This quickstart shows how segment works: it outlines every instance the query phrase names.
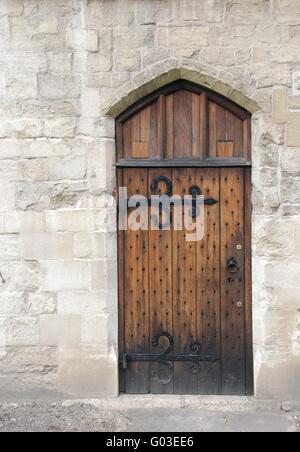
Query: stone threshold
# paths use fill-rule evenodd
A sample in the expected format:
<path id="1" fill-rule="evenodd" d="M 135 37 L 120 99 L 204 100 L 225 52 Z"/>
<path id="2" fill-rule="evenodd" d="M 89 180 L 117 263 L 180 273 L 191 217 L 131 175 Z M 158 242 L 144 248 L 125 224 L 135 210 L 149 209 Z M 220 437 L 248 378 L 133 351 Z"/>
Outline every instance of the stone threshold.
<path id="1" fill-rule="evenodd" d="M 257 411 L 278 412 L 282 410 L 287 411 L 295 411 L 297 407 L 300 411 L 300 400 L 298 404 L 295 403 L 293 408 L 287 408 L 290 406 L 288 402 L 283 403 L 279 400 L 270 400 L 258 399 L 254 397 L 203 396 L 165 395 L 120 395 L 119 397 L 113 398 L 85 399 L 75 399 L 62 401 L 64 406 L 71 406 L 77 403 L 91 405 L 101 410 L 121 411 L 131 409 L 140 409 L 138 408 L 149 409 L 157 408 L 164 409 L 192 409 L 210 411 L 223 411 L 228 412 Z"/>

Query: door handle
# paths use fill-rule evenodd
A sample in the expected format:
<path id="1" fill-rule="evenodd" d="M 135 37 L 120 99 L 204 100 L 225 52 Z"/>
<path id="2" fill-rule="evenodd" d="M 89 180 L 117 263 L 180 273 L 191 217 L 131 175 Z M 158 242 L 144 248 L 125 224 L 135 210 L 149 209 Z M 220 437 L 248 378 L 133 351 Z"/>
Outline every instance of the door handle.
<path id="1" fill-rule="evenodd" d="M 227 261 L 226 267 L 229 272 L 232 273 L 236 273 L 238 270 L 238 263 L 234 257 L 230 257 Z"/>

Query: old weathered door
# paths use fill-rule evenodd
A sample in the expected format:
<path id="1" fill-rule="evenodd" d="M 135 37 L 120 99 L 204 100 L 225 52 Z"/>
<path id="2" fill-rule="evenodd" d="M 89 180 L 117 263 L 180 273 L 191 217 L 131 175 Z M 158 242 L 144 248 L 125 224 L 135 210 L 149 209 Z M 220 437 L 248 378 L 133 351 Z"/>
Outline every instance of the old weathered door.
<path id="1" fill-rule="evenodd" d="M 148 199 L 155 194 L 186 195 L 194 191 L 205 196 L 204 215 L 204 238 L 198 241 L 186 241 L 186 228 L 178 231 L 171 223 L 170 230 L 143 228 L 119 232 L 119 324 L 120 382 L 121 390 L 128 393 L 201 394 L 250 394 L 252 390 L 250 212 L 251 171 L 248 158 L 250 116 L 231 103 L 224 105 L 224 99 L 217 100 L 208 93 L 190 86 L 173 86 L 135 108 L 117 121 L 118 166 L 118 187 L 126 187 L 129 199 L 132 195 L 143 196 Z M 129 216 L 132 209 L 128 206 Z"/>

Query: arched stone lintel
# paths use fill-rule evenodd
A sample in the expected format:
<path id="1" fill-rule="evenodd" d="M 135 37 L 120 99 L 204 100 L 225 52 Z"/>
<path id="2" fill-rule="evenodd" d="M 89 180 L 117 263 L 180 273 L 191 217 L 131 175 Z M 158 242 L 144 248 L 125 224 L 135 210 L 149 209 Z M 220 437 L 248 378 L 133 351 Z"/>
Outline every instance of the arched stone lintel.
<path id="1" fill-rule="evenodd" d="M 209 75 L 193 70 L 182 68 L 176 68 L 162 74 L 132 91 L 122 99 L 115 104 L 107 111 L 107 115 L 114 118 L 118 117 L 122 113 L 138 101 L 142 99 L 146 96 L 171 83 L 178 80 L 186 80 L 209 89 L 229 99 L 253 114 L 259 112 L 260 108 L 256 102 L 249 98 L 239 91 L 231 87 L 227 84 Z"/>

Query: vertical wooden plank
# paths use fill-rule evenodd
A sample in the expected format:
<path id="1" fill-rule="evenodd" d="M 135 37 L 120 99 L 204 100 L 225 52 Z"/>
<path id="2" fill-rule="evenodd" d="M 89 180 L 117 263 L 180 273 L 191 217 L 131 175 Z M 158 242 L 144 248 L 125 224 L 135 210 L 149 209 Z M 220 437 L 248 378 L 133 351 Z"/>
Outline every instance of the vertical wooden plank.
<path id="1" fill-rule="evenodd" d="M 125 241 L 124 245 L 125 253 L 125 351 L 130 353 L 149 353 L 149 308 L 148 273 L 148 231 L 133 231 L 129 229 L 124 235 Z M 125 388 L 127 393 L 148 393 L 149 389 L 149 363 L 129 363 L 128 368 L 125 373 Z M 147 196 L 147 169 L 129 169 L 124 171 L 123 181 L 124 186 L 128 188 L 128 196 L 139 194 Z M 129 214 L 132 210 L 133 209 L 129 209 Z"/>
<path id="2" fill-rule="evenodd" d="M 246 387 L 247 395 L 253 395 L 254 391 L 254 380 L 253 357 L 253 332 L 252 309 L 252 264 L 251 247 L 252 225 L 252 213 L 251 194 L 252 190 L 251 175 L 251 169 L 244 169 L 245 187 L 245 328 L 246 350 Z"/>
<path id="3" fill-rule="evenodd" d="M 189 158 L 192 154 L 192 93 L 184 90 L 179 90 L 174 95 L 174 157 L 180 159 L 184 159 Z"/>
<path id="4" fill-rule="evenodd" d="M 140 112 L 136 114 L 131 118 L 132 129 L 131 132 L 131 136 L 132 142 L 140 142 L 141 140 L 141 112 Z"/>
<path id="5" fill-rule="evenodd" d="M 119 299 L 118 308 L 119 306 L 118 313 L 119 325 L 118 330 L 119 352 L 119 359 L 121 363 L 125 350 L 125 309 L 125 274 L 124 245 L 124 231 L 120 231 L 118 228 L 118 301 Z M 119 388 L 120 392 L 125 392 L 125 373 L 122 367 L 120 365 L 119 372 Z M 117 184 L 118 188 L 123 186 L 123 170 L 118 168 L 117 173 Z"/>
<path id="6" fill-rule="evenodd" d="M 204 221 L 205 227 L 203 240 L 196 243 L 197 251 L 197 315 L 198 341 L 201 345 L 201 352 L 207 354 L 217 354 L 220 358 L 221 350 L 220 323 L 221 311 L 220 284 L 220 191 L 219 180 L 220 170 L 218 169 L 211 169 L 197 170 L 196 183 L 201 189 L 203 195 L 207 198 L 213 198 L 219 202 L 213 206 L 205 206 L 205 216 Z M 199 367 L 198 390 L 198 394 L 216 395 L 221 393 L 221 361 L 214 363 L 201 363 Z"/>
<path id="7" fill-rule="evenodd" d="M 209 145 L 207 158 L 216 158 L 217 156 L 217 139 L 218 141 L 217 132 L 217 105 L 209 100 L 208 107 L 208 134 L 209 136 L 208 141 Z"/>
<path id="8" fill-rule="evenodd" d="M 245 242 L 244 231 L 244 186 L 243 169 L 235 169 L 227 168 L 221 170 L 220 192 L 221 202 L 221 284 L 222 310 L 221 316 L 222 344 L 222 393 L 225 395 L 245 395 L 246 391 L 245 382 L 246 382 L 245 367 L 245 296 L 244 292 L 245 270 L 244 266 L 245 262 L 244 246 Z M 227 268 L 227 263 L 230 258 L 234 258 L 237 263 L 237 272 L 233 273 L 229 272 Z"/>
<path id="9" fill-rule="evenodd" d="M 123 124 L 121 123 L 117 123 L 116 126 L 116 148 L 117 160 L 120 160 L 124 158 L 123 139 Z"/>
<path id="10" fill-rule="evenodd" d="M 251 117 L 249 117 L 244 121 L 243 128 L 243 143 L 244 157 L 247 161 L 251 162 L 252 157 L 251 148 L 251 138 L 252 140 L 251 133 Z"/>
<path id="11" fill-rule="evenodd" d="M 197 314 L 196 291 L 196 276 L 197 272 L 196 263 L 196 247 L 195 242 L 190 242 L 186 241 L 186 231 L 184 230 L 173 231 L 173 329 L 175 334 L 174 339 L 174 353 L 179 354 L 188 354 L 192 353 L 191 346 L 197 342 Z M 194 363 L 188 362 L 178 362 L 174 364 L 174 392 L 177 394 L 197 394 L 198 376 L 194 369 Z M 173 169 L 173 193 L 182 196 L 189 194 L 189 187 L 195 184 L 195 169 L 187 169 Z"/>
<path id="12" fill-rule="evenodd" d="M 128 119 L 123 125 L 123 141 L 124 151 L 123 156 L 126 160 L 126 158 L 131 158 L 132 154 L 132 138 L 131 134 L 132 128 L 132 123 L 131 119 Z"/>
<path id="13" fill-rule="evenodd" d="M 150 133 L 149 154 L 149 158 L 152 159 L 158 159 L 160 158 L 158 146 L 158 127 L 157 106 L 157 102 L 154 103 L 150 105 Z"/>
<path id="14" fill-rule="evenodd" d="M 200 105 L 200 150 L 199 159 L 201 159 L 205 160 L 208 156 L 208 104 L 207 95 L 203 93 L 200 97 L 199 99 Z"/>
<path id="15" fill-rule="evenodd" d="M 239 118 L 231 113 L 227 111 L 226 114 L 226 127 L 227 139 L 233 143 L 233 152 L 232 157 L 243 157 L 243 121 Z"/>
<path id="16" fill-rule="evenodd" d="M 164 158 L 165 146 L 165 133 L 166 111 L 166 103 L 165 101 L 166 99 L 164 95 L 161 95 L 158 100 L 157 107 L 158 110 L 157 113 L 157 157 L 161 160 L 165 159 Z"/>
<path id="17" fill-rule="evenodd" d="M 174 157 L 174 99 L 173 94 L 166 96 L 166 156 L 165 154 L 166 159 L 173 159 Z"/>
<path id="18" fill-rule="evenodd" d="M 161 339 L 158 347 L 153 347 L 152 343 L 152 339 L 158 332 L 167 332 L 172 335 L 174 334 L 172 320 L 172 268 L 171 264 L 172 260 L 172 231 L 159 230 L 151 230 L 149 233 L 149 285 L 150 307 L 150 349 L 151 353 L 164 353 L 169 345 L 166 339 Z M 154 362 L 150 364 L 150 392 L 154 394 L 169 394 L 173 393 L 173 381 L 174 375 L 172 363 L 162 363 Z M 172 180 L 171 170 L 151 169 L 148 173 L 148 187 L 150 187 L 153 178 L 162 174 Z M 159 188 L 163 194 L 166 190 L 165 186 L 162 182 Z M 159 212 L 154 212 L 155 216 Z"/>
<path id="19" fill-rule="evenodd" d="M 149 144 L 150 140 L 150 135 L 151 115 L 151 109 L 149 106 L 141 111 L 141 142 L 144 142 Z"/>
<path id="20" fill-rule="evenodd" d="M 192 153 L 191 157 L 194 158 L 199 158 L 201 154 L 201 142 L 200 131 L 201 127 L 200 120 L 200 96 L 197 94 L 192 93 Z"/>

